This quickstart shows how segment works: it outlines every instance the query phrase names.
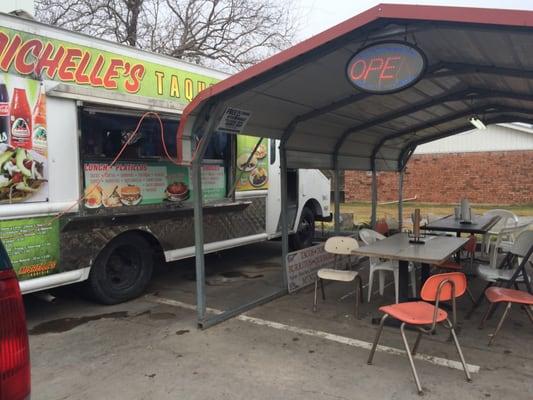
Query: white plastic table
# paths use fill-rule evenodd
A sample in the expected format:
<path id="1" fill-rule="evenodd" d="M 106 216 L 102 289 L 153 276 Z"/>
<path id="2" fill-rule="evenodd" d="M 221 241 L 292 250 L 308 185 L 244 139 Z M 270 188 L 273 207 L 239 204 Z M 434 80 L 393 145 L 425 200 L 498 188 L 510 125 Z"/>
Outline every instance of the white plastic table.
<path id="1" fill-rule="evenodd" d="M 398 233 L 369 245 L 361 247 L 353 251 L 354 255 L 385 258 L 399 261 L 399 302 L 403 302 L 408 301 L 408 270 L 409 262 L 415 262 L 422 263 L 422 272 L 421 283 L 423 284 L 429 275 L 429 269 L 431 264 L 440 264 L 461 248 L 468 240 L 468 238 L 441 236 L 428 236 L 422 239 L 425 244 L 414 244 L 409 242 L 409 237 L 407 233 Z"/>

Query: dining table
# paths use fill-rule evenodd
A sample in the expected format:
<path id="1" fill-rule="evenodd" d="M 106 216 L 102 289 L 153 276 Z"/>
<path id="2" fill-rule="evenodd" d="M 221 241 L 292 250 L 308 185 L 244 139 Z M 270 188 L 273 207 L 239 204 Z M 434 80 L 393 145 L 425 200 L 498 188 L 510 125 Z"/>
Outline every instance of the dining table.
<path id="1" fill-rule="evenodd" d="M 459 237 L 461 233 L 474 234 L 486 234 L 500 220 L 500 216 L 482 215 L 474 215 L 470 221 L 465 221 L 455 218 L 455 215 L 451 215 L 432 221 L 421 227 L 423 230 L 428 231 L 453 232 Z"/>
<path id="2" fill-rule="evenodd" d="M 393 260 L 397 260 L 399 265 L 399 302 L 404 302 L 409 301 L 408 291 L 409 273 L 409 262 L 418 263 L 422 265 L 420 288 L 429 276 L 431 265 L 439 264 L 443 262 L 465 245 L 468 240 L 467 238 L 448 236 L 431 236 L 429 235 L 419 239 L 417 243 L 413 243 L 412 237 L 407 233 L 398 233 L 375 242 L 369 245 L 360 247 L 352 251 L 353 255 L 375 257 Z"/>

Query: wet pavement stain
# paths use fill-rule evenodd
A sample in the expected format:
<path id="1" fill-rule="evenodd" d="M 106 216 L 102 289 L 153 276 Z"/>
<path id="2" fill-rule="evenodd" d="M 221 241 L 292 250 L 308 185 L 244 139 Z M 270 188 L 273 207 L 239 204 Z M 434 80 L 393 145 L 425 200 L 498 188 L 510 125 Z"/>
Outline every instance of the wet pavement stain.
<path id="1" fill-rule="evenodd" d="M 149 314 L 149 318 L 153 320 L 165 320 L 175 318 L 177 317 L 176 314 L 168 312 L 162 312 L 156 313 L 150 312 Z"/>
<path id="2" fill-rule="evenodd" d="M 28 331 L 30 335 L 40 335 L 50 333 L 62 333 L 73 329 L 88 322 L 94 321 L 107 318 L 108 319 L 128 318 L 128 312 L 121 311 L 117 312 L 81 317 L 70 317 L 47 321 L 37 325 Z"/>

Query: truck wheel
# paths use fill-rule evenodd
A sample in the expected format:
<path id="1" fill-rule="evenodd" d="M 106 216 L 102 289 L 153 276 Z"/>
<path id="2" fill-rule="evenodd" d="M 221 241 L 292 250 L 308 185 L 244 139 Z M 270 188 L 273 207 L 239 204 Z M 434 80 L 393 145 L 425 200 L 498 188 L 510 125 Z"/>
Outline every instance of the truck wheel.
<path id="1" fill-rule="evenodd" d="M 91 294 L 94 299 L 104 304 L 117 304 L 135 298 L 144 292 L 151 278 L 153 267 L 153 253 L 149 244 L 140 236 L 136 234 L 123 234 L 114 239 L 100 252 L 93 265 L 90 272 L 88 283 Z"/>
<path id="2" fill-rule="evenodd" d="M 315 233 L 315 220 L 314 213 L 308 207 L 304 207 L 301 214 L 300 220 L 298 225 L 297 232 L 290 237 L 290 245 L 292 250 L 297 250 L 305 248 L 311 246 L 313 242 Z"/>

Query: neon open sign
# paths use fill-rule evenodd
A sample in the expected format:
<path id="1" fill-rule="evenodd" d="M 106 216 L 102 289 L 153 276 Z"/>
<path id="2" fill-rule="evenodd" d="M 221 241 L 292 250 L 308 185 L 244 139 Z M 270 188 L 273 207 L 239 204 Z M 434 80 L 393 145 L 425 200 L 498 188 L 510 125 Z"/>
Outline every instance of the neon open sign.
<path id="1" fill-rule="evenodd" d="M 424 72 L 426 64 L 426 59 L 419 49 L 407 43 L 399 42 L 381 42 L 383 43 L 374 44 L 361 50 L 352 57 L 348 63 L 346 69 L 348 80 L 357 88 L 363 91 L 379 94 L 397 92 L 415 84 L 420 79 Z"/>

